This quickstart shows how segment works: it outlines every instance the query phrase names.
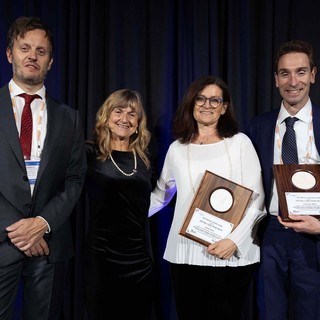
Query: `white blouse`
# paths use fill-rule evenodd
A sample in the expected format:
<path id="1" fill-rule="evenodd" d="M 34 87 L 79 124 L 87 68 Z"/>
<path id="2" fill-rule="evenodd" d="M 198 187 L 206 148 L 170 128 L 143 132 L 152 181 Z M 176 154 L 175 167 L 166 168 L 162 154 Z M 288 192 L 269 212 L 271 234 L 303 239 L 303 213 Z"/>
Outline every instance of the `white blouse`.
<path id="1" fill-rule="evenodd" d="M 263 190 L 260 164 L 256 153 L 250 139 L 244 133 L 239 133 L 231 138 L 227 138 L 217 143 L 200 145 L 196 144 L 182 144 L 176 140 L 170 146 L 166 155 L 162 171 L 155 188 L 151 195 L 151 202 L 149 212 L 150 216 L 162 209 L 168 204 L 177 191 L 177 195 L 173 219 L 168 237 L 163 259 L 173 263 L 209 266 L 242 266 L 252 264 L 260 261 L 260 250 L 255 236 L 257 224 L 266 213 L 264 206 L 264 194 Z M 248 206 L 243 218 L 237 227 L 227 237 L 237 245 L 237 251 L 229 260 L 222 260 L 205 252 L 207 247 L 178 234 L 193 199 L 194 194 L 206 169 L 218 175 L 242 185 L 254 191 L 252 199 Z"/>

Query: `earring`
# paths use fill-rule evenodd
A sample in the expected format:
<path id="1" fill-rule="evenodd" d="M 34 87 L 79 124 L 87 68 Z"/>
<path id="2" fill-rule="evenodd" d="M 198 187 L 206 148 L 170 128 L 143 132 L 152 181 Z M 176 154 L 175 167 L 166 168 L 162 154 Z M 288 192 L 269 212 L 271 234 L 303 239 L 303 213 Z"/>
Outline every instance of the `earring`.
<path id="1" fill-rule="evenodd" d="M 138 134 L 138 130 L 136 129 L 135 133 Z"/>

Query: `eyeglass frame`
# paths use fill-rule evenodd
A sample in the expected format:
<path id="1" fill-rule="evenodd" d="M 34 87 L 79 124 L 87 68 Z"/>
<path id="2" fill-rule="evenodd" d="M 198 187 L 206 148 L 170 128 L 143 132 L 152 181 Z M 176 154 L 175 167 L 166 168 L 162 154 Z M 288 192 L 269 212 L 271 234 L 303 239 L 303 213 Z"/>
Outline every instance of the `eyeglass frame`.
<path id="1" fill-rule="evenodd" d="M 202 107 L 207 103 L 205 102 L 209 101 L 210 108 L 211 107 L 215 109 L 219 107 L 223 103 L 223 99 L 221 98 L 211 97 L 213 98 L 208 98 L 202 95 L 197 95 L 195 99 L 195 104 L 200 107 Z M 200 105 L 196 102 L 198 102 L 197 99 L 200 98 L 204 99 L 204 103 Z M 213 101 L 217 101 L 218 105 L 217 106 L 213 106 L 212 103 Z"/>

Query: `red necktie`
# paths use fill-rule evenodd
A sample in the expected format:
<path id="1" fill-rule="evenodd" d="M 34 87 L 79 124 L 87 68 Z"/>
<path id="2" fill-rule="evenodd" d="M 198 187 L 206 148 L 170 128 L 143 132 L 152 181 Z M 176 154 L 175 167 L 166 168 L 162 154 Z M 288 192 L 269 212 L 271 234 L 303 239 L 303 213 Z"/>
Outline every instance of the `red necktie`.
<path id="1" fill-rule="evenodd" d="M 30 159 L 31 152 L 32 138 L 32 131 L 33 127 L 32 118 L 31 103 L 34 99 L 40 97 L 37 95 L 31 95 L 24 93 L 19 95 L 25 99 L 25 103 L 22 114 L 21 123 L 20 138 L 20 142 L 22 149 L 24 157 L 26 160 Z"/>

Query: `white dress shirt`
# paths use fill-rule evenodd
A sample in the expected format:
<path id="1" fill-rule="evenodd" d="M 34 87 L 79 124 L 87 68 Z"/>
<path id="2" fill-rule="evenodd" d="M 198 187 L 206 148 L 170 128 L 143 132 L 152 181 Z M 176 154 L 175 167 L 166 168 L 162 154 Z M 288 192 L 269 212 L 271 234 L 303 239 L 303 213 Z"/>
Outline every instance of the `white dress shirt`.
<path id="1" fill-rule="evenodd" d="M 320 163 L 320 159 L 319 154 L 316 148 L 314 140 L 314 136 L 312 128 L 312 107 L 310 99 L 309 99 L 306 105 L 294 116 L 300 120 L 295 122 L 294 129 L 296 133 L 296 137 L 298 154 L 299 164 L 313 164 Z M 276 126 L 278 127 L 279 133 L 275 129 L 274 144 L 274 164 L 282 164 L 281 155 L 281 142 L 283 138 L 284 134 L 286 130 L 286 125 L 284 121 L 290 115 L 287 111 L 282 102 Z M 269 211 L 273 215 L 278 215 L 278 196 L 274 179 L 273 182 L 273 188 Z"/>

